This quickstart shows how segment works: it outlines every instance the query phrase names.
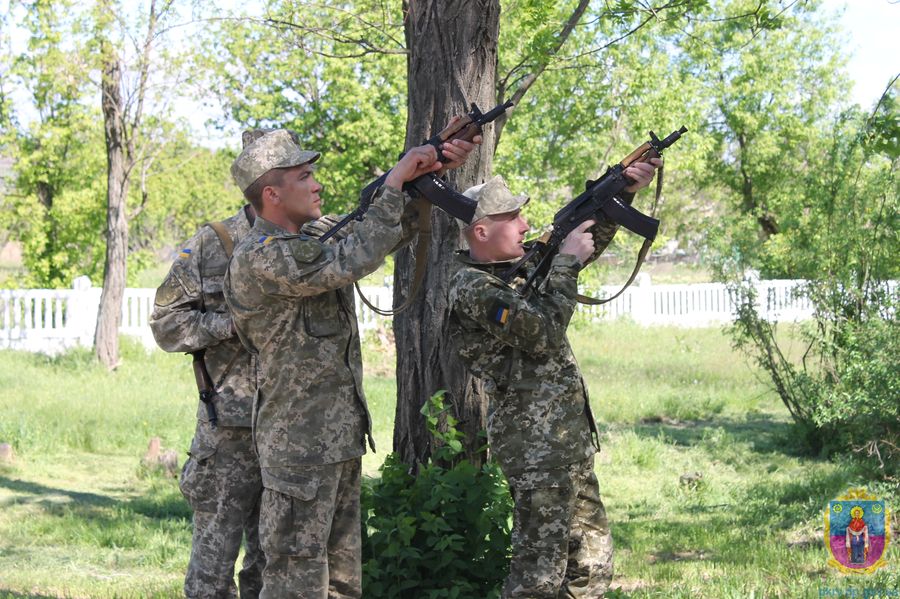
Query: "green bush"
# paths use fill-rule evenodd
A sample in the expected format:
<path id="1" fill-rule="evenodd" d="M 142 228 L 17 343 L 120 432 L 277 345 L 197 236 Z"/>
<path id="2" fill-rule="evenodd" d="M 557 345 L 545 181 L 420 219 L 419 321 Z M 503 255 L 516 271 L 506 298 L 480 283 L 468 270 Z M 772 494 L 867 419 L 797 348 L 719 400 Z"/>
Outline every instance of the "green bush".
<path id="1" fill-rule="evenodd" d="M 814 418 L 817 425 L 831 432 L 832 444 L 838 448 L 848 448 L 871 459 L 887 475 L 900 475 L 900 375 L 900 325 L 897 320 L 874 317 L 857 323 L 848 323 L 842 332 L 840 343 L 832 349 L 833 369 L 816 390 L 818 397 Z"/>
<path id="2" fill-rule="evenodd" d="M 481 599 L 499 597 L 500 586 L 508 571 L 512 503 L 505 480 L 497 466 L 489 461 L 480 469 L 461 457 L 463 450 L 456 420 L 446 412 L 440 391 L 423 408 L 429 430 L 436 440 L 434 455 L 414 476 L 396 454 L 390 454 L 381 469 L 381 478 L 364 480 L 362 491 L 363 551 L 363 583 L 366 598 L 427 599 Z M 441 419 L 446 423 L 446 431 L 438 430 Z"/>
<path id="3" fill-rule="evenodd" d="M 776 324 L 768 322 L 759 315 L 752 287 L 732 288 L 742 298 L 738 310 L 738 317 L 731 330 L 736 346 L 751 355 L 769 376 L 775 389 L 796 423 L 799 436 L 811 450 L 825 454 L 843 451 L 854 452 L 872 474 L 889 479 L 900 474 L 900 371 L 900 325 L 895 316 L 898 303 L 889 296 L 881 297 L 849 318 L 845 314 L 849 310 L 828 310 L 822 295 L 844 295 L 843 307 L 852 304 L 852 295 L 832 283 L 809 284 L 804 292 L 818 308 L 812 324 L 802 329 L 805 350 L 799 359 L 784 350 L 776 332 Z"/>

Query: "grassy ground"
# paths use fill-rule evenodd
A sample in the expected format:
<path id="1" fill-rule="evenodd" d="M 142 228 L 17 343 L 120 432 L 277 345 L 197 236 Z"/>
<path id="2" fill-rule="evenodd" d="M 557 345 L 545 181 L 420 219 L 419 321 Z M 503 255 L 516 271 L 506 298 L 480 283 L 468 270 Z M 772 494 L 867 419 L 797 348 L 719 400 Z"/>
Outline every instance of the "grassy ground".
<path id="1" fill-rule="evenodd" d="M 598 327 L 575 323 L 571 337 L 590 389 L 595 412 L 604 429 L 603 447 L 596 464 L 615 539 L 617 597 L 783 597 L 862 596 L 865 588 L 895 592 L 900 586 L 896 545 L 890 548 L 891 567 L 870 577 L 846 577 L 828 569 L 822 535 L 823 506 L 850 486 L 865 486 L 885 497 L 895 510 L 900 503 L 898 488 L 874 484 L 856 464 L 805 457 L 783 408 L 717 329 L 642 328 L 623 322 Z M 190 513 L 173 480 L 143 470 L 139 464 L 149 438 L 156 435 L 183 457 L 193 431 L 194 401 L 187 357 L 142 350 L 131 343 L 125 347 L 123 366 L 112 375 L 92 365 L 88 352 L 74 352 L 57 359 L 0 351 L 0 442 L 12 442 L 18 455 L 12 466 L 0 466 L 0 597 L 178 597 L 190 543 Z M 374 474 L 391 442 L 394 402 L 391 355 L 373 334 L 365 343 L 366 383 L 380 454 L 366 456 L 364 470 Z"/>

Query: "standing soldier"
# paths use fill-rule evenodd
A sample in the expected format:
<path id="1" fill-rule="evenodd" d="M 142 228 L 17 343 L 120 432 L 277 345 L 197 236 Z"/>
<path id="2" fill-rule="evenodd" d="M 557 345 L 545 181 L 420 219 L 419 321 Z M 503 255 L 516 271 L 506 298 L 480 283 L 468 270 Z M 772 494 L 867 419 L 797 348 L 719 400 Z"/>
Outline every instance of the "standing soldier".
<path id="1" fill-rule="evenodd" d="M 376 194 L 364 219 L 327 243 L 301 233 L 301 227 L 321 218 L 321 185 L 316 181 L 313 165 L 320 153 L 301 149 L 284 131 L 273 131 L 246 147 L 231 167 L 236 182 L 259 215 L 249 235 L 237 246 L 225 280 L 225 295 L 242 341 L 257 358 L 257 392 L 254 408 L 254 438 L 260 461 L 264 488 L 260 507 L 260 539 L 266 558 L 262 596 L 269 598 L 332 598 L 361 597 L 360 475 L 367 436 L 371 445 L 371 423 L 363 392 L 361 355 L 352 284 L 379 267 L 385 256 L 407 238 L 401 221 L 410 198 L 401 190 L 404 183 L 441 168 L 434 146 L 414 147 L 400 159 Z M 450 168 L 461 165 L 474 145 L 457 139 L 441 146 Z"/>
<path id="2" fill-rule="evenodd" d="M 593 465 L 599 442 L 583 379 L 565 335 L 576 304 L 578 274 L 583 265 L 596 258 L 607 246 L 618 228 L 611 222 L 589 220 L 564 239 L 548 273 L 526 298 L 517 293 L 535 264 L 526 265 L 521 277 L 508 284 L 498 277 L 524 255 L 523 240 L 530 227 L 519 211 L 529 198 L 512 194 L 500 176 L 464 192 L 478 203 L 473 221 L 462 230 L 470 249 L 456 254 L 460 264 L 450 281 L 450 337 L 468 369 L 483 381 L 489 400 L 488 436 L 492 454 L 507 477 L 515 505 L 511 569 L 502 591 L 502 598 L 602 597 L 612 579 L 612 540 Z M 636 182 L 621 197 L 630 203 L 634 191 L 649 184 L 658 163 L 631 166 L 624 172 Z"/>
<path id="3" fill-rule="evenodd" d="M 233 246 L 247 235 L 255 219 L 255 210 L 248 204 L 224 221 L 203 226 L 185 245 L 156 295 L 150 326 L 158 344 L 164 351 L 193 353 L 195 374 L 208 402 L 198 405 L 196 432 L 180 480 L 180 488 L 194 511 L 192 549 L 184 586 L 188 598 L 235 598 L 234 569 L 242 538 L 246 534 L 246 552 L 239 578 L 241 599 L 259 597 L 265 556 L 259 546 L 258 513 L 262 484 L 258 460 L 252 447 L 251 414 L 255 379 L 253 358 L 243 347 L 235 333 L 231 316 L 222 293 L 223 280 Z M 263 135 L 265 130 L 244 132 L 244 146 Z"/>

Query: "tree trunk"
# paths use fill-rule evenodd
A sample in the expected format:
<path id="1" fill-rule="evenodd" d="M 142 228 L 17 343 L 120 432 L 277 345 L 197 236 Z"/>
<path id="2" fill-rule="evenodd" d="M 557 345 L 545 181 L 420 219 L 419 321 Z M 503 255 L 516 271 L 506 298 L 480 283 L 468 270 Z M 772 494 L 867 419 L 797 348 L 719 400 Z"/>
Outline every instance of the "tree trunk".
<path id="1" fill-rule="evenodd" d="M 500 7 L 498 0 L 404 0 L 405 32 L 408 53 L 408 119 L 406 148 L 417 145 L 445 126 L 452 116 L 465 114 L 473 101 L 484 111 L 494 106 Z M 447 294 L 454 253 L 459 247 L 459 233 L 455 221 L 436 208 L 432 213 L 432 238 L 421 299 L 393 320 L 397 349 L 397 386 L 398 392 L 393 445 L 404 461 L 413 466 L 430 456 L 431 444 L 420 409 L 428 398 L 438 390 L 446 389 L 445 399 L 452 405 L 468 437 L 467 453 L 474 458 L 476 448 L 484 442 L 475 435 L 486 426 L 486 405 L 448 343 L 448 313 Z M 490 177 L 495 137 L 486 129 L 483 144 L 460 169 L 449 173 L 449 183 L 461 191 Z M 414 269 L 414 250 L 410 248 L 397 253 L 394 279 L 395 305 L 401 303 L 408 292 Z"/>
<path id="2" fill-rule="evenodd" d="M 125 204 L 129 185 L 129 178 L 124 140 L 124 107 L 121 94 L 122 67 L 119 59 L 113 50 L 107 47 L 104 51 L 101 91 L 101 104 L 104 121 L 108 169 L 107 202 L 107 243 L 103 285 L 94 340 L 95 356 L 109 369 L 115 368 L 119 359 L 118 337 L 126 277 L 128 230 Z"/>

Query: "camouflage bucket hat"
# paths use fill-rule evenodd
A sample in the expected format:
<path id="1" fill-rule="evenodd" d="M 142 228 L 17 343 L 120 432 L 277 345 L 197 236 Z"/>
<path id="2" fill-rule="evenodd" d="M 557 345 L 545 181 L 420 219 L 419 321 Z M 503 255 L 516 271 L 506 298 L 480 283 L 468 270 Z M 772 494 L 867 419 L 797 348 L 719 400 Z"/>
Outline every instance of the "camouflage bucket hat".
<path id="1" fill-rule="evenodd" d="M 477 206 L 471 222 L 473 223 L 487 216 L 509 213 L 520 209 L 531 199 L 524 195 L 513 195 L 502 177 L 498 175 L 483 184 L 472 187 L 466 190 L 463 195 L 477 201 Z"/>
<path id="2" fill-rule="evenodd" d="M 265 134 L 246 146 L 232 164 L 231 173 L 237 185 L 243 192 L 261 176 L 270 170 L 277 168 L 289 168 L 312 162 L 318 159 L 320 155 L 318 152 L 303 150 L 294 141 L 289 131 L 280 129 Z"/>

